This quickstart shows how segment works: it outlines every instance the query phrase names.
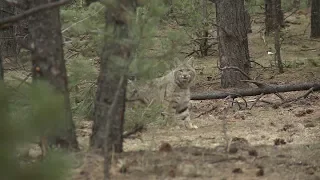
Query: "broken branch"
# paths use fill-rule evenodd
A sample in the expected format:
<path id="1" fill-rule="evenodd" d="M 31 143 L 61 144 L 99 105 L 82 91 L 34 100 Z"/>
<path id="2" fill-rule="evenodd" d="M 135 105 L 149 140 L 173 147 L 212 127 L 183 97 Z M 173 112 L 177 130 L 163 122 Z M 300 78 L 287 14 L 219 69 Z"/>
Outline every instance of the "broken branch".
<path id="1" fill-rule="evenodd" d="M 0 19 L 0 29 L 6 28 L 9 25 L 16 22 L 26 18 L 27 17 L 44 10 L 46 10 L 67 4 L 70 0 L 59 0 L 61 1 L 49 3 L 42 5 L 39 6 L 28 10 L 23 12 L 24 13 L 19 14 L 5 18 Z"/>

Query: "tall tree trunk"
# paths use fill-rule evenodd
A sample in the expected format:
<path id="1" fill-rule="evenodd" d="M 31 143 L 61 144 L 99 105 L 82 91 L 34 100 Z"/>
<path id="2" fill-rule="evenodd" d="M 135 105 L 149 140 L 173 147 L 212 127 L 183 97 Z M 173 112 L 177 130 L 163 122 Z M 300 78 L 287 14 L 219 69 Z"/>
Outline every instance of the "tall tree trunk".
<path id="1" fill-rule="evenodd" d="M 219 48 L 220 66 L 222 69 L 221 85 L 223 88 L 232 87 L 245 87 L 248 85 L 240 80 L 249 79 L 245 76 L 248 75 L 250 67 L 249 56 L 248 44 L 246 19 L 245 15 L 244 2 L 243 0 L 233 1 L 235 0 L 216 0 L 217 18 L 217 24 L 219 44 Z M 234 67 L 236 68 L 229 68 Z"/>
<path id="2" fill-rule="evenodd" d="M 311 9 L 311 32 L 310 37 L 313 38 L 319 38 L 320 36 L 320 0 L 312 0 Z"/>
<path id="3" fill-rule="evenodd" d="M 277 8 L 278 6 L 276 14 L 277 13 L 278 22 L 280 23 L 280 27 L 284 27 L 284 16 L 283 12 L 281 8 L 281 0 L 265 0 L 265 26 L 266 28 L 265 33 L 268 37 L 270 34 L 270 33 L 275 32 L 273 31 L 277 28 L 274 26 L 273 13 L 273 5 L 275 2 L 275 4 Z"/>
<path id="4" fill-rule="evenodd" d="M 113 34 L 112 38 L 107 38 L 110 36 L 106 36 L 103 52 L 101 58 L 100 71 L 98 79 L 98 84 L 94 112 L 94 122 L 92 132 L 90 139 L 90 145 L 92 149 L 103 148 L 105 143 L 107 147 L 106 151 L 114 150 L 116 152 L 123 152 L 123 130 L 125 107 L 125 99 L 127 80 L 127 74 L 128 67 L 127 67 L 131 60 L 132 40 L 129 36 L 129 28 L 130 18 L 125 17 L 132 17 L 135 12 L 135 8 L 134 1 L 122 0 L 118 0 L 114 7 L 107 7 L 106 14 L 106 29 L 114 33 Z M 109 118 L 108 113 L 111 105 L 115 98 L 118 89 L 118 85 L 121 77 L 124 77 L 124 83 L 122 83 L 119 92 L 119 98 L 116 104 L 114 105 L 116 110 Z M 106 127 L 107 121 L 110 126 Z"/>
<path id="5" fill-rule="evenodd" d="M 31 39 L 34 49 L 31 54 L 32 56 L 32 66 L 33 80 L 43 79 L 48 81 L 59 92 L 63 93 L 65 101 L 65 124 L 63 129 L 61 129 L 53 136 L 47 137 L 50 144 L 60 145 L 60 147 L 78 149 L 78 143 L 76 138 L 75 127 L 72 117 L 68 88 L 68 84 L 67 75 L 62 45 L 62 39 L 60 19 L 59 8 L 54 8 L 47 11 L 42 11 L 34 15 L 29 18 L 29 28 Z M 38 0 L 29 0 L 30 8 L 45 4 L 48 1 Z"/>

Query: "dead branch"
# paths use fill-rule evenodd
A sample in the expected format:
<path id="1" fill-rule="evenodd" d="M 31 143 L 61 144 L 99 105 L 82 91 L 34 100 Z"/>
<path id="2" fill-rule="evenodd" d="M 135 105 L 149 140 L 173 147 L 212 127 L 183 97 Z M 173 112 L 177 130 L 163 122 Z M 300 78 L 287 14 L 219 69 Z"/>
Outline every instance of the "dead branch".
<path id="1" fill-rule="evenodd" d="M 238 103 L 237 104 L 239 108 L 239 110 L 243 108 L 241 106 L 239 102 L 240 101 L 234 100 L 232 102 L 232 107 L 234 103 Z M 248 104 L 245 98 L 241 96 L 238 98 L 242 99 L 245 104 L 245 108 L 249 107 L 248 106 Z"/>
<path id="2" fill-rule="evenodd" d="M 222 99 L 231 96 L 232 98 L 248 96 L 256 96 L 262 94 L 269 94 L 283 92 L 299 91 L 308 90 L 313 87 L 313 91 L 319 91 L 320 89 L 320 83 L 302 83 L 300 84 L 296 84 L 276 85 L 270 85 L 262 88 L 242 89 L 237 91 L 229 92 L 218 92 L 220 93 L 213 92 L 209 93 L 193 94 L 191 95 L 191 99 L 194 100 L 199 100 L 218 99 Z"/>
<path id="3" fill-rule="evenodd" d="M 250 107 L 249 110 L 251 110 L 263 96 L 265 94 L 262 94 L 264 93 L 260 94 L 254 102 Z"/>
<path id="4" fill-rule="evenodd" d="M 304 94 L 296 98 L 292 99 L 286 100 L 279 104 L 276 104 L 276 106 L 280 106 L 288 103 L 295 102 L 303 98 L 307 98 L 314 90 L 313 86 L 312 88 L 311 88 Z"/>
<path id="5" fill-rule="evenodd" d="M 16 88 L 17 89 L 19 89 L 22 84 L 23 84 L 31 77 L 32 73 L 29 73 L 19 84 Z"/>
<path id="6" fill-rule="evenodd" d="M 195 117 L 196 118 L 202 117 L 201 116 L 211 112 L 215 110 L 216 108 L 217 110 L 217 106 L 214 106 L 212 107 L 208 110 L 200 113 L 200 114 Z"/>
<path id="7" fill-rule="evenodd" d="M 60 0 L 60 1 L 49 3 L 42 5 L 39 6 L 28 10 L 23 12 L 23 13 L 12 16 L 5 18 L 0 19 L 0 29 L 6 28 L 9 25 L 16 22 L 21 20 L 27 18 L 27 17 L 39 12 L 42 11 L 50 9 L 61 6 L 68 3 L 71 0 Z"/>
<path id="8" fill-rule="evenodd" d="M 265 67 L 261 64 L 253 60 L 250 60 L 250 62 L 255 64 L 259 66 L 264 69 L 268 68 L 266 67 Z"/>
<path id="9" fill-rule="evenodd" d="M 239 68 L 234 66 L 230 66 L 222 67 L 222 68 L 218 66 L 218 69 L 221 71 L 231 69 L 239 71 L 240 73 L 244 75 L 247 79 L 251 80 L 250 76 L 242 70 Z"/>
<path id="10" fill-rule="evenodd" d="M 143 127 L 145 126 L 141 125 L 136 124 L 134 128 L 131 130 L 123 133 L 123 138 L 128 138 L 130 136 L 135 134 L 139 132 L 143 132 L 141 131 L 145 128 Z"/>

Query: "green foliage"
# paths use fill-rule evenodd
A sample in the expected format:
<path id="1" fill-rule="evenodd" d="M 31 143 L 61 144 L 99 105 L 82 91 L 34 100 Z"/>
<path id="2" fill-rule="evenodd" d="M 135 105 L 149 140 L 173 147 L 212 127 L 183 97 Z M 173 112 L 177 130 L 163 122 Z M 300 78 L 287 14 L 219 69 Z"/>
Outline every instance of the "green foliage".
<path id="1" fill-rule="evenodd" d="M 161 115 L 160 117 L 161 112 L 163 111 L 163 107 L 159 104 L 155 104 L 155 103 L 148 105 L 147 107 L 138 103 L 132 103 L 132 104 L 126 106 L 125 121 L 125 129 L 132 129 L 137 125 L 144 125 L 149 124 L 158 125 L 162 125 L 166 122 L 165 121 Z"/>
<path id="2" fill-rule="evenodd" d="M 64 154 L 56 152 L 49 152 L 44 160 L 40 162 L 39 161 L 26 163 L 22 163 L 17 155 L 19 147 L 26 143 L 34 142 L 35 139 L 44 133 L 52 133 L 63 124 L 64 116 L 64 102 L 62 96 L 56 93 L 54 93 L 48 85 L 44 83 L 40 83 L 27 89 L 22 90 L 29 99 L 23 99 L 24 102 L 20 104 L 28 107 L 18 107 L 28 109 L 23 116 L 17 116 L 16 112 L 18 103 L 14 102 L 20 100 L 15 97 L 16 93 L 11 91 L 1 83 L 0 86 L 0 111 L 1 115 L 0 138 L 1 145 L 0 152 L 0 168 L 2 179 L 9 180 L 43 179 L 50 180 L 55 180 L 64 179 L 69 169 L 69 164 L 66 163 Z"/>

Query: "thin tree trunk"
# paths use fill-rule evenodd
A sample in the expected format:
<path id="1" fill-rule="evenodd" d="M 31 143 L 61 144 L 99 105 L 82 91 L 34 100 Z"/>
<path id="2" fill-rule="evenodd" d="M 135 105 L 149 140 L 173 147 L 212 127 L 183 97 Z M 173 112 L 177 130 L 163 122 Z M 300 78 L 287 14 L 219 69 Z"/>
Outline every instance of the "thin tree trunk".
<path id="1" fill-rule="evenodd" d="M 269 36 L 270 34 L 270 33 L 274 32 L 277 27 L 274 26 L 273 14 L 273 4 L 275 3 L 278 8 L 277 9 L 277 15 L 278 21 L 280 25 L 280 27 L 284 27 L 284 16 L 283 12 L 281 8 L 281 0 L 265 0 L 265 25 L 266 29 L 265 31 L 265 35 Z"/>
<path id="2" fill-rule="evenodd" d="M 123 0 L 118 0 L 114 7 L 107 7 L 106 14 L 106 28 L 113 31 L 113 35 L 111 39 L 106 38 L 106 40 L 101 59 L 100 69 L 94 112 L 94 122 L 92 132 L 90 139 L 90 145 L 92 149 L 101 148 L 106 144 L 107 149 L 103 151 L 109 151 L 113 150 L 116 152 L 123 152 L 123 130 L 125 107 L 125 99 L 127 80 L 127 67 L 131 60 L 131 55 L 132 45 L 130 44 L 131 37 L 129 37 L 129 24 L 130 19 L 123 17 L 132 16 L 131 12 L 135 12 L 135 6 L 133 1 Z M 118 89 L 117 86 L 120 80 L 124 75 L 124 83 L 122 83 L 119 94 L 119 99 L 115 106 L 116 111 L 109 119 L 107 111 L 108 112 L 115 97 L 115 95 Z M 106 128 L 107 121 L 110 126 Z M 107 133 L 108 138 L 104 139 Z M 125 41 L 129 43 L 122 43 Z"/>
<path id="3" fill-rule="evenodd" d="M 272 11 L 272 0 L 265 0 L 265 26 L 266 30 L 265 31 L 265 35 L 269 36 L 269 35 L 274 29 Z"/>
<path id="4" fill-rule="evenodd" d="M 275 29 L 274 39 L 275 47 L 275 61 L 277 65 L 279 72 L 280 73 L 284 73 L 283 65 L 281 57 L 281 52 L 280 35 L 280 30 L 281 30 L 279 22 L 280 19 L 276 16 L 278 16 L 277 12 L 279 12 L 278 9 L 279 8 L 278 4 L 274 2 L 273 5 L 273 21 Z M 272 1 L 276 1 L 278 0 L 274 0 Z"/>
<path id="5" fill-rule="evenodd" d="M 207 0 L 201 0 L 202 8 L 202 16 L 203 20 L 201 21 L 203 21 L 202 25 L 203 23 L 202 32 L 202 37 L 201 37 L 202 39 L 200 43 L 200 51 L 202 56 L 207 56 L 208 54 L 208 37 L 209 35 L 208 28 L 207 15 L 208 17 L 207 10 Z"/>
<path id="6" fill-rule="evenodd" d="M 319 38 L 320 36 L 320 0 L 312 0 L 311 11 L 311 32 L 310 37 L 313 38 Z"/>
<path id="7" fill-rule="evenodd" d="M 52 136 L 48 137 L 48 142 L 51 144 L 60 145 L 60 147 L 67 148 L 78 149 L 78 143 L 76 138 L 75 127 L 72 117 L 69 96 L 67 75 L 63 53 L 61 28 L 59 8 L 54 8 L 47 11 L 42 11 L 37 14 L 30 17 L 29 20 L 29 29 L 34 49 L 31 54 L 32 56 L 32 65 L 33 80 L 36 81 L 39 79 L 47 80 L 59 92 L 63 93 L 65 102 L 65 124 L 63 129 L 59 129 L 59 131 Z M 38 0 L 29 0 L 30 8 L 44 4 L 48 1 Z"/>
<path id="8" fill-rule="evenodd" d="M 246 23 L 244 23 L 246 19 L 245 16 L 244 1 L 224 0 L 223 1 L 219 0 L 220 1 L 216 1 L 217 17 L 218 36 L 219 42 L 219 47 L 220 67 L 222 71 L 221 84 L 222 88 L 233 87 L 247 87 L 247 83 L 240 81 L 248 78 L 242 73 L 232 68 L 227 68 L 231 66 L 239 68 L 243 72 L 248 75 L 250 69 L 248 44 L 247 31 L 247 27 Z"/>

